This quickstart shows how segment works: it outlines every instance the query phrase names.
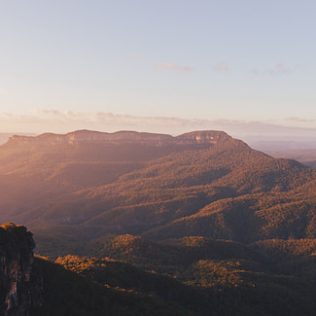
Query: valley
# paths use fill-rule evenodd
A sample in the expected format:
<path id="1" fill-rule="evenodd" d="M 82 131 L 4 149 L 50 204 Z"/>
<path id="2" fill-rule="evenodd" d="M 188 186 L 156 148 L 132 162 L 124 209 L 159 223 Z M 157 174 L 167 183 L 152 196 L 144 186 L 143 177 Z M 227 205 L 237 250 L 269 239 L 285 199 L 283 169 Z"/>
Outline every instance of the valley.
<path id="1" fill-rule="evenodd" d="M 34 272 L 30 286 L 42 304 L 28 306 L 32 315 L 103 315 L 104 310 L 113 315 L 313 315 L 315 307 L 316 261 L 316 170 L 293 160 L 275 158 L 249 147 L 246 143 L 220 131 L 196 131 L 174 137 L 169 135 L 131 132 L 104 133 L 84 130 L 65 134 L 44 134 L 37 136 L 14 136 L 0 148 L 0 220 L 25 226 L 32 232 L 36 247 L 28 250 L 29 255 L 36 254 L 31 264 Z M 10 236 L 24 227 L 8 224 L 1 229 Z M 3 250 L 2 257 L 10 256 Z"/>

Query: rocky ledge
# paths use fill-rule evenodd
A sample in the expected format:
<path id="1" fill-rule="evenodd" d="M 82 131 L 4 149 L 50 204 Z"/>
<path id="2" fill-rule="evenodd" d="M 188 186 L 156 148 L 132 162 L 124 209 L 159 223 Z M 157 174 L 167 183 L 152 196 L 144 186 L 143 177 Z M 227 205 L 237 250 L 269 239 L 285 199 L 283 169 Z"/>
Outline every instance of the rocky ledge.
<path id="1" fill-rule="evenodd" d="M 0 315 L 9 316 L 25 316 L 29 315 L 29 311 L 33 301 L 32 292 L 33 287 L 31 278 L 33 258 L 33 250 L 35 245 L 31 234 L 24 226 L 17 226 L 11 223 L 0 225 Z"/>

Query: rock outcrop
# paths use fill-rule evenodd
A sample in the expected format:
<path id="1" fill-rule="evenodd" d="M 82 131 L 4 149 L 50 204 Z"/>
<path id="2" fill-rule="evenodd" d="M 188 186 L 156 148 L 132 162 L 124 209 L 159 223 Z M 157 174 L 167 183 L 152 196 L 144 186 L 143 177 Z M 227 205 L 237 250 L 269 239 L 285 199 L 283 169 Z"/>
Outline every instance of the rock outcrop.
<path id="1" fill-rule="evenodd" d="M 34 243 L 31 232 L 30 234 L 25 227 L 15 225 L 10 223 L 6 224 L 0 225 L 0 315 L 9 316 L 28 316 L 34 297 L 32 296 L 33 286 L 31 277 L 32 273 L 33 253 Z"/>
<path id="2" fill-rule="evenodd" d="M 187 145 L 194 145 L 198 144 L 211 145 L 224 141 L 231 140 L 232 138 L 224 132 L 220 131 L 198 131 L 187 133 L 174 137 L 170 135 L 129 131 L 122 131 L 111 133 L 83 130 L 76 131 L 66 134 L 60 134 L 46 133 L 35 137 L 31 136 L 12 136 L 9 141 L 10 144 L 41 144 L 58 145 L 62 144 L 73 145 L 77 145 L 86 143 L 93 144 L 143 144 L 154 146 Z"/>

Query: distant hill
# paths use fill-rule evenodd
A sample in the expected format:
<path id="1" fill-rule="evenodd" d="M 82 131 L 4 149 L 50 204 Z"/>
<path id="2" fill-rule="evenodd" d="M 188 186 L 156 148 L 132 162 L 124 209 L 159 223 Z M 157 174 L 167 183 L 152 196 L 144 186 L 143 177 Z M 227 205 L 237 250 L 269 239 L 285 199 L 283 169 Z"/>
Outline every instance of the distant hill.
<path id="1" fill-rule="evenodd" d="M 229 239 L 244 243 L 273 238 L 314 238 L 316 234 L 315 199 L 316 172 L 293 160 L 277 159 L 258 151 L 220 131 L 197 131 L 174 137 L 169 135 L 131 132 L 104 133 L 82 130 L 63 135 L 45 134 L 35 137 L 12 137 L 9 142 L 0 147 L 0 219 L 13 221 L 28 225 L 36 234 L 40 251 L 54 256 L 71 252 L 81 254 L 85 244 L 112 234 L 137 234 L 153 240 L 163 240 L 195 235 L 211 238 Z"/>
<path id="2" fill-rule="evenodd" d="M 12 135 L 13 134 L 4 133 L 0 133 L 0 145 L 1 145 L 7 142 L 8 140 Z"/>
<path id="3" fill-rule="evenodd" d="M 316 168 L 316 139 L 312 139 L 314 140 L 306 141 L 303 140 L 299 141 L 254 141 L 251 143 L 253 147 L 266 153 L 276 158 L 294 159 L 312 168 Z"/>
<path id="4" fill-rule="evenodd" d="M 0 145 L 5 144 L 10 138 L 11 137 L 15 135 L 14 133 L 0 133 Z M 25 136 L 27 135 L 31 136 L 33 134 L 27 133 L 29 134 L 25 133 L 20 133 L 19 135 Z"/>
<path id="5" fill-rule="evenodd" d="M 259 315 L 283 316 L 302 315 L 311 316 L 315 314 L 316 272 L 316 171 L 294 160 L 273 158 L 220 131 L 196 131 L 177 136 L 126 131 L 114 133 L 104 133 L 82 130 L 63 135 L 45 134 L 36 137 L 15 136 L 0 147 L 0 220 L 10 222 L 0 226 L 0 279 L 0 314 L 43 316 L 143 315 L 238 316 Z M 33 257 L 34 241 L 25 227 L 13 225 L 12 221 L 27 225 L 34 234 L 37 254 L 50 256 L 50 261 L 40 256 Z"/>

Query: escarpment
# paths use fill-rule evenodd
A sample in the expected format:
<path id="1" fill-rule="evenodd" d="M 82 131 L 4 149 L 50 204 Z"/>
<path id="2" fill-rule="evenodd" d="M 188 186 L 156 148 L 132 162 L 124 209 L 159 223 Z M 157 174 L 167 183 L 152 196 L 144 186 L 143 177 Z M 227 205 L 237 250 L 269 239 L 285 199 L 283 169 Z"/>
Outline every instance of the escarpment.
<path id="1" fill-rule="evenodd" d="M 35 300 L 36 285 L 32 279 L 33 250 L 35 245 L 31 234 L 25 227 L 16 225 L 9 223 L 0 226 L 0 315 L 9 316 L 27 316 Z M 37 299 L 36 305 L 39 301 Z"/>

